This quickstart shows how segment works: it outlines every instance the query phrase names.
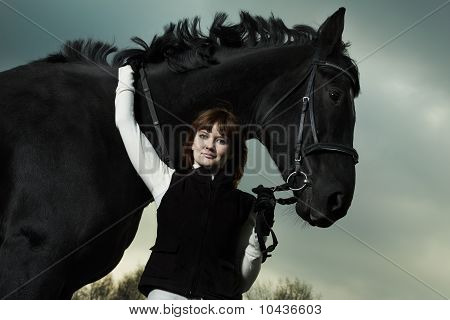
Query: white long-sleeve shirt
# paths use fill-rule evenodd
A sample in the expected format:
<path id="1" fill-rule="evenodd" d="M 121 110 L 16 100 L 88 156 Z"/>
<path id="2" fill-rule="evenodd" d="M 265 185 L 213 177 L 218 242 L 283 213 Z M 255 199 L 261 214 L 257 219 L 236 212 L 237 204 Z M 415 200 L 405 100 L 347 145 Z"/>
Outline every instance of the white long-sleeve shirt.
<path id="1" fill-rule="evenodd" d="M 165 193 L 169 187 L 172 175 L 176 171 L 167 166 L 159 157 L 156 151 L 146 136 L 142 133 L 138 124 L 136 123 L 134 115 L 134 101 L 133 72 L 130 66 L 119 68 L 119 82 L 116 90 L 115 109 L 115 122 L 123 141 L 128 155 L 134 167 L 152 194 L 154 198 L 157 209 L 158 208 Z M 245 292 L 249 289 L 256 279 L 260 270 L 262 259 L 262 255 L 259 246 L 257 236 L 254 230 L 256 217 L 256 213 L 252 210 L 240 233 L 240 239 L 236 254 L 242 259 L 241 270 L 241 291 Z M 171 297 L 178 300 L 180 296 L 168 292 L 164 292 L 164 298 Z M 194 168 L 200 166 L 195 163 Z"/>

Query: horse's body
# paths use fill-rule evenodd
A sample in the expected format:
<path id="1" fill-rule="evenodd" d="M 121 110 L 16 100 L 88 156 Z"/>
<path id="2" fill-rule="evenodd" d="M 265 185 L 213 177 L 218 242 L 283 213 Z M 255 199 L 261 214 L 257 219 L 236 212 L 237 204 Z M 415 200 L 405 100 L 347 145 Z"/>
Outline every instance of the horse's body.
<path id="1" fill-rule="evenodd" d="M 88 60 L 67 51 L 0 74 L 0 224 L 0 298 L 69 298 L 79 288 L 104 276 L 116 266 L 135 235 L 143 209 L 153 198 L 131 165 L 114 122 L 114 92 L 117 82 L 117 65 L 125 58 L 136 61 L 138 55 L 127 52 L 117 56 L 115 67 L 109 66 L 104 58 L 113 50 L 104 44 L 101 55 L 93 53 L 91 43 L 72 43 Z M 198 112 L 223 100 L 230 102 L 243 125 L 256 125 L 278 98 L 291 88 L 307 69 L 314 53 L 319 49 L 323 59 L 328 58 L 347 69 L 351 60 L 343 55 L 341 38 L 344 11 L 340 10 L 323 25 L 316 42 L 306 41 L 296 45 L 251 47 L 251 38 L 243 48 L 232 48 L 230 37 L 228 48 L 219 46 L 213 51 L 200 47 L 194 50 L 199 56 L 188 64 L 182 59 L 178 61 L 157 57 L 144 57 L 148 78 L 161 123 L 171 128 L 192 121 Z M 298 194 L 297 213 L 311 224 L 326 227 L 346 213 L 352 199 L 355 173 L 352 161 L 341 155 L 325 153 L 311 156 L 309 168 L 316 173 L 313 188 L 303 194 Z M 339 77 L 329 85 L 317 89 L 316 95 L 318 114 L 326 116 L 316 118 L 321 139 L 351 145 L 353 138 L 353 96 L 358 90 Z M 292 150 L 297 136 L 291 134 L 284 143 L 273 146 L 273 133 L 281 127 L 298 125 L 299 107 L 287 108 L 300 98 L 305 89 L 303 84 L 296 93 L 269 117 L 261 130 L 249 130 L 249 137 L 256 137 L 267 146 L 285 180 L 293 163 Z M 180 163 L 180 141 L 184 131 L 180 130 L 163 130 L 176 166 Z M 150 123 L 147 107 L 142 95 L 136 94 L 135 113 L 139 123 Z M 328 93 L 331 87 L 342 94 L 341 101 L 330 108 Z M 316 82 L 320 84 L 335 76 L 328 71 L 318 73 Z M 327 216 L 323 217 L 305 207 L 305 202 Z M 150 140 L 156 145 L 156 137 L 150 133 Z M 137 93 L 142 88 L 136 83 Z"/>
<path id="2" fill-rule="evenodd" d="M 133 239 L 142 213 L 142 208 L 124 219 L 118 225 L 52 267 L 54 263 L 74 250 L 137 207 L 150 199 L 150 193 L 140 181 L 121 146 L 122 142 L 116 131 L 114 123 L 114 90 L 117 80 L 92 66 L 77 66 L 61 64 L 36 63 L 1 73 L 0 80 L 4 85 L 0 94 L 1 106 L 0 110 L 1 162 L 1 203 L 0 292 L 1 297 L 11 293 L 10 298 L 70 298 L 74 289 L 97 279 L 114 268 Z M 14 292 L 34 276 L 38 276 L 19 290 Z M 50 266 L 51 269 L 39 275 Z"/>

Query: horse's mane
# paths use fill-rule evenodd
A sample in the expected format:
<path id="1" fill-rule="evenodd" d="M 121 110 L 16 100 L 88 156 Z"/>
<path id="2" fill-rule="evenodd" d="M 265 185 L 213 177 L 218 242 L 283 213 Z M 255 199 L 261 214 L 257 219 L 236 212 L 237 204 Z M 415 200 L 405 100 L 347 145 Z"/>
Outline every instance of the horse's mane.
<path id="1" fill-rule="evenodd" d="M 117 48 L 113 45 L 99 41 L 97 41 L 90 39 L 86 40 L 82 39 L 77 39 L 79 40 L 66 41 L 59 52 L 51 54 L 44 58 L 32 62 L 64 63 L 78 62 L 85 63 L 93 63 L 103 65 L 110 66 L 107 60 L 108 55 L 117 51 Z"/>
<path id="2" fill-rule="evenodd" d="M 202 32 L 200 26 L 200 19 L 197 15 L 192 20 L 187 18 L 179 20 L 177 24 L 171 23 L 165 27 L 163 35 L 154 37 L 149 45 L 138 36 L 130 39 L 141 48 L 124 49 L 118 52 L 116 46 L 98 41 L 80 39 L 66 42 L 60 52 L 48 56 L 37 61 L 54 63 L 71 62 L 93 63 L 116 67 L 129 63 L 136 66 L 141 64 L 166 62 L 170 70 L 178 73 L 209 66 L 218 63 L 215 57 L 215 52 L 220 48 L 254 48 L 288 46 L 314 45 L 319 32 L 307 25 L 296 25 L 291 28 L 286 27 L 282 20 L 271 15 L 269 19 L 258 16 L 253 16 L 245 11 L 240 11 L 240 22 L 236 24 L 226 24 L 227 14 L 222 12 L 216 13 L 207 36 Z M 358 73 L 356 65 L 348 56 L 347 51 L 348 43 L 340 42 L 336 52 L 342 54 L 348 65 L 351 73 L 358 79 Z M 110 65 L 107 60 L 108 55 L 116 51 Z"/>
<path id="3" fill-rule="evenodd" d="M 282 20 L 272 15 L 268 20 L 258 16 L 252 16 L 248 12 L 240 11 L 240 24 L 226 24 L 227 13 L 216 13 L 207 36 L 200 30 L 200 18 L 196 17 L 192 19 L 182 19 L 177 24 L 171 23 L 166 27 L 163 35 L 154 37 L 150 45 L 137 36 L 130 39 L 142 48 L 136 49 L 128 49 L 120 51 L 114 56 L 113 65 L 118 66 L 127 61 L 135 63 L 157 63 L 166 60 L 168 64 L 169 69 L 175 72 L 184 72 L 218 63 L 213 54 L 220 48 L 270 47 L 292 45 L 302 45 L 310 43 L 316 38 L 317 32 L 311 27 L 304 25 L 297 25 L 290 29 L 286 27 Z"/>

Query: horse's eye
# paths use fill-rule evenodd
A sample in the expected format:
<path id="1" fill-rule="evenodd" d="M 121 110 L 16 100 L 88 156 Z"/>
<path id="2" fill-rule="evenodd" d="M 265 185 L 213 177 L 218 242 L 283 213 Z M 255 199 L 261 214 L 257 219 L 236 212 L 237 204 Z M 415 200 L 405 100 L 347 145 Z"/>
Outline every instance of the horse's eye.
<path id="1" fill-rule="evenodd" d="M 331 89 L 329 92 L 329 96 L 333 102 L 338 103 L 340 99 L 342 94 L 341 93 L 339 90 L 335 89 Z"/>

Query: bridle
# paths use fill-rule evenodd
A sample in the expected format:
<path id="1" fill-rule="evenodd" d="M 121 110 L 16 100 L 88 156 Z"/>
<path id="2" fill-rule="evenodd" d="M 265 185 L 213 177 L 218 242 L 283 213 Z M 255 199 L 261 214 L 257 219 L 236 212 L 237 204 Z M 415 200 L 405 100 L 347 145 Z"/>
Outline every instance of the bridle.
<path id="1" fill-rule="evenodd" d="M 318 68 L 323 66 L 336 69 L 349 78 L 354 86 L 356 83 L 354 77 L 346 70 L 337 65 L 326 61 L 318 60 L 315 55 L 309 69 L 299 81 L 268 110 L 259 122 L 263 127 L 269 115 L 300 86 L 307 80 L 307 84 L 305 94 L 302 98 L 293 105 L 295 105 L 301 102 L 301 111 L 299 125 L 299 131 L 295 148 L 294 169 L 288 176 L 285 183 L 271 188 L 272 192 L 279 191 L 302 191 L 312 186 L 310 178 L 303 168 L 305 158 L 310 154 L 324 151 L 341 153 L 352 157 L 355 166 L 358 162 L 359 157 L 357 152 L 353 147 L 342 144 L 334 143 L 324 143 L 319 141 L 314 116 L 314 81 Z M 267 248 L 262 234 L 257 236 L 258 240 L 263 257 L 262 262 L 266 261 L 266 258 L 271 256 L 269 253 L 275 249 L 278 243 L 277 238 L 271 227 L 270 231 L 272 238 L 272 244 Z M 313 138 L 313 143 L 306 146 L 304 141 L 305 120 L 308 114 Z M 292 204 L 297 202 L 298 198 L 296 196 L 289 198 L 280 198 L 276 199 L 277 203 L 284 205 Z M 295 176 L 301 176 L 301 184 L 297 186 Z M 265 223 L 268 224 L 264 219 Z"/>
<path id="2" fill-rule="evenodd" d="M 303 164 L 305 157 L 313 153 L 327 151 L 332 152 L 336 152 L 351 156 L 355 165 L 358 163 L 359 156 L 356 150 L 352 147 L 336 143 L 324 143 L 319 141 L 315 122 L 314 111 L 314 82 L 318 67 L 323 66 L 336 69 L 342 74 L 348 77 L 355 86 L 356 82 L 354 77 L 346 70 L 332 63 L 314 58 L 309 69 L 295 86 L 293 87 L 272 106 L 259 121 L 263 126 L 268 116 L 302 84 L 307 80 L 307 85 L 305 93 L 301 100 L 297 101 L 294 105 L 300 102 L 302 107 L 300 116 L 298 136 L 295 148 L 294 169 L 288 176 L 285 184 L 273 187 L 273 191 L 283 191 L 287 190 L 296 191 L 301 191 L 311 185 L 309 177 L 303 168 Z M 304 142 L 305 121 L 308 114 L 309 116 L 310 126 L 314 142 L 306 146 Z M 290 182 L 297 176 L 302 176 L 302 185 L 295 185 L 295 182 Z M 291 199 L 280 199 L 285 201 Z"/>

